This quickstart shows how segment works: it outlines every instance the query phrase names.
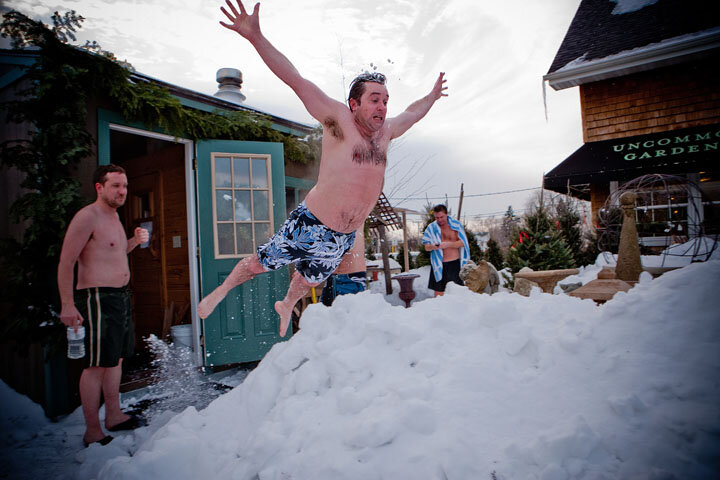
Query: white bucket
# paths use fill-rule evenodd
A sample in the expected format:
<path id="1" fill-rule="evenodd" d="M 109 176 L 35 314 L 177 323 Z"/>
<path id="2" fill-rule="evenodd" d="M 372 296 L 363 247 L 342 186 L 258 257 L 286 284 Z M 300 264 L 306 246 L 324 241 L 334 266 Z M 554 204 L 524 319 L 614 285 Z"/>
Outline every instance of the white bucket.
<path id="1" fill-rule="evenodd" d="M 171 334 L 174 344 L 178 345 L 192 348 L 192 325 L 188 324 L 181 325 L 171 326 Z"/>

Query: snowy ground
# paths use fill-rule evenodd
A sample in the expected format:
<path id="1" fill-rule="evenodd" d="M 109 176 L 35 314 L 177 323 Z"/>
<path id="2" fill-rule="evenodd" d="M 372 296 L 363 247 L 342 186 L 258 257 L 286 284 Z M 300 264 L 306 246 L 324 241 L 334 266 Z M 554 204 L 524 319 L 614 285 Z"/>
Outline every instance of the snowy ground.
<path id="1" fill-rule="evenodd" d="M 402 308 L 396 294 L 386 302 L 382 281 L 360 295 L 340 297 L 331 308 L 313 304 L 304 314 L 300 331 L 290 341 L 276 345 L 244 382 L 200 410 L 190 406 L 177 415 L 170 410 L 157 412 L 149 426 L 119 436 L 106 447 L 81 448 L 82 422 L 79 410 L 54 425 L 44 418 L 41 408 L 0 384 L 2 443 L 0 478 L 113 479 L 451 479 L 718 479 L 720 469 L 720 261 L 714 260 L 671 271 L 656 279 L 644 273 L 639 284 L 599 308 L 592 301 L 534 291 L 529 298 L 503 291 L 490 297 L 451 284 L 445 297 L 433 300 L 426 290 L 427 268 L 414 283 L 419 295 L 410 309 Z M 580 270 L 580 281 L 592 280 L 603 262 Z"/>

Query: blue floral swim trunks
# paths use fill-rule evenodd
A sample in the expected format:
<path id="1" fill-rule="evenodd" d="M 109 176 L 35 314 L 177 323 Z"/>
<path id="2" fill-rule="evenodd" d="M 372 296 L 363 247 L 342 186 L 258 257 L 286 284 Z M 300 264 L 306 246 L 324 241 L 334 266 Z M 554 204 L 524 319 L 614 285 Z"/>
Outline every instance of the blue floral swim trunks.
<path id="1" fill-rule="evenodd" d="M 328 278 L 341 262 L 343 255 L 353 247 L 355 238 L 355 231 L 348 233 L 337 232 L 327 227 L 315 217 L 310 212 L 303 201 L 289 216 L 278 232 L 270 238 L 268 242 L 257 248 L 258 259 L 266 270 L 276 270 L 290 263 L 296 263 L 296 270 L 310 283 L 319 283 Z"/>

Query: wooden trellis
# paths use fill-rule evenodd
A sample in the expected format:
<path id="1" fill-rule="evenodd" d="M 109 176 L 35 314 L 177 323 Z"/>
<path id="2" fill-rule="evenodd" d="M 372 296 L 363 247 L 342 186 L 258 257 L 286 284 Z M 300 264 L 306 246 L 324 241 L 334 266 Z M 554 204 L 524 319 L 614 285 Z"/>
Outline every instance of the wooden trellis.
<path id="1" fill-rule="evenodd" d="M 387 228 L 392 228 L 397 230 L 403 227 L 403 222 L 391 205 L 384 193 L 381 193 L 377 202 L 369 217 L 370 223 L 368 228 L 377 229 L 380 224 L 384 225 Z"/>

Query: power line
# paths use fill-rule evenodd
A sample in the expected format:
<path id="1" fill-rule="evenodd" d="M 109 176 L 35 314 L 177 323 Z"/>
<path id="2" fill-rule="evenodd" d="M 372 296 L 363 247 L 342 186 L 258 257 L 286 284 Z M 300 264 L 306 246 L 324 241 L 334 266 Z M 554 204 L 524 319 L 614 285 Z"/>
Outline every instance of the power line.
<path id="1" fill-rule="evenodd" d="M 471 217 L 477 219 L 487 217 L 487 218 L 494 217 L 500 215 L 505 215 L 507 212 L 507 210 L 503 211 L 502 211 L 487 213 L 483 213 L 468 215 L 468 217 Z M 522 209 L 518 210 L 513 209 L 513 213 L 516 214 L 521 214 L 526 212 L 526 209 Z"/>
<path id="2" fill-rule="evenodd" d="M 533 188 L 528 188 L 505 191 L 497 192 L 464 195 L 464 198 L 473 197 L 477 197 L 497 195 L 513 193 L 535 190 L 543 188 L 541 187 L 531 187 Z M 444 195 L 445 196 L 433 197 L 389 197 L 392 199 L 404 201 L 407 200 L 426 200 L 437 199 L 451 199 L 459 198 L 459 195 L 454 196 L 450 196 Z"/>

